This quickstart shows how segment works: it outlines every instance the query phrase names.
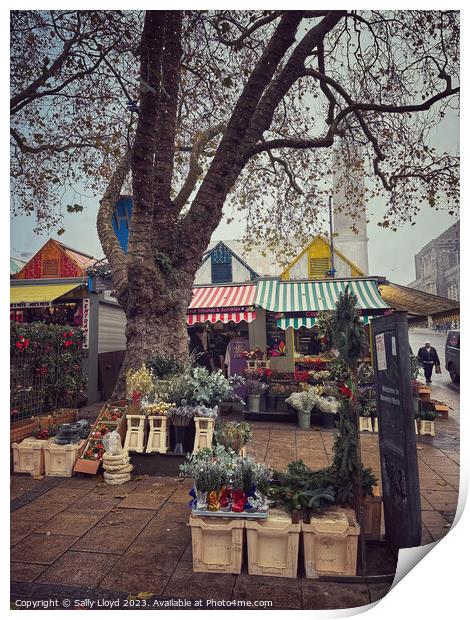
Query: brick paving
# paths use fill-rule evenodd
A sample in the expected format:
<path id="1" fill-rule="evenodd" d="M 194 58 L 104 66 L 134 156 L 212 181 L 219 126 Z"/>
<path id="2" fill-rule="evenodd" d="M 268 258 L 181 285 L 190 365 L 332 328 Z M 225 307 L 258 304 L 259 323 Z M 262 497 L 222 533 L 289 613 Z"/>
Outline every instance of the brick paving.
<path id="1" fill-rule="evenodd" d="M 241 576 L 192 573 L 190 532 L 187 523 L 189 482 L 170 477 L 144 476 L 120 487 L 107 486 L 100 477 L 76 476 L 68 479 L 48 478 L 38 481 L 22 475 L 13 475 L 11 479 L 11 565 L 12 597 L 28 599 L 47 598 L 55 593 L 75 600 L 90 597 L 110 598 L 120 596 L 123 600 L 130 595 L 145 597 L 146 605 L 172 597 L 236 600 L 271 600 L 274 608 L 334 609 L 361 606 L 382 598 L 390 587 L 385 583 L 331 583 L 306 580 L 300 568 L 298 579 L 269 578 L 246 575 L 246 560 Z M 423 533 L 422 545 L 437 540 L 446 534 L 455 514 L 458 497 L 459 469 L 458 443 L 448 440 L 453 434 L 439 433 L 434 440 L 419 437 L 417 446 L 421 487 Z M 253 439 L 247 447 L 248 454 L 278 469 L 284 468 L 289 461 L 301 459 L 312 468 L 325 467 L 331 459 L 335 433 L 314 428 L 304 432 L 292 424 L 253 422 Z M 377 435 L 361 433 L 362 456 L 365 466 L 372 467 L 380 480 L 380 464 Z M 381 565 L 381 559 L 375 561 L 375 573 L 394 572 L 394 562 Z M 449 422 L 441 421 L 438 428 Z"/>

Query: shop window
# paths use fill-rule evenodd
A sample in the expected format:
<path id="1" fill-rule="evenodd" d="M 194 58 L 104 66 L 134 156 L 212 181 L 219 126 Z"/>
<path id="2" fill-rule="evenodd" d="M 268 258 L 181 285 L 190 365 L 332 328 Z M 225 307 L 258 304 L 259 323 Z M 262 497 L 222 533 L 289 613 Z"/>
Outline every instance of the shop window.
<path id="1" fill-rule="evenodd" d="M 58 260 L 56 259 L 47 259 L 43 260 L 43 276 L 55 276 L 59 275 L 58 264 Z"/>
<path id="2" fill-rule="evenodd" d="M 329 262 L 329 258 L 328 257 L 324 258 L 311 258 L 309 262 L 309 277 L 315 279 L 322 279 L 327 277 L 330 267 Z"/>

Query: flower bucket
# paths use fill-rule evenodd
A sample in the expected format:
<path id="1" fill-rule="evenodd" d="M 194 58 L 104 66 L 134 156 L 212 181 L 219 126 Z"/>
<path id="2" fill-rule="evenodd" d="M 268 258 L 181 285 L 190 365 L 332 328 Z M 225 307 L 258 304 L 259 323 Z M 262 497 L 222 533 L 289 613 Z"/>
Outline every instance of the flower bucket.
<path id="1" fill-rule="evenodd" d="M 337 415 L 329 412 L 320 412 L 320 418 L 321 422 L 320 422 L 322 427 L 327 428 L 333 429 L 336 428 L 335 420 Z"/>
<path id="2" fill-rule="evenodd" d="M 260 401 L 261 395 L 251 394 L 249 395 L 248 396 L 248 408 L 250 412 L 259 412 L 260 410 Z"/>
<path id="3" fill-rule="evenodd" d="M 310 413 L 307 413 L 300 411 L 297 412 L 298 418 L 298 427 L 302 429 L 306 430 L 310 429 Z"/>

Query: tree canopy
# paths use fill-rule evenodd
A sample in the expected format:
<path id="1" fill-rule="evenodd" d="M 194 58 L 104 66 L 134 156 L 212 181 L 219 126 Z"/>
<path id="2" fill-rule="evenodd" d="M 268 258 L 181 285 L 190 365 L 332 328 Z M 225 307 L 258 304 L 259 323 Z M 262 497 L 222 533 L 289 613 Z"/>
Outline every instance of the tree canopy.
<path id="1" fill-rule="evenodd" d="M 422 206 L 458 209 L 458 153 L 438 152 L 429 138 L 449 109 L 457 109 L 459 88 L 459 14 L 452 11 L 238 11 L 178 11 L 163 20 L 154 42 L 156 77 L 141 71 L 143 13 L 131 11 L 13 11 L 11 15 L 11 136 L 13 212 L 35 213 L 39 228 L 59 225 L 62 208 L 79 212 L 83 187 L 100 196 L 118 163 L 138 137 L 138 120 L 142 121 L 146 99 L 150 94 L 149 115 L 159 115 L 152 127 L 162 159 L 171 160 L 171 173 L 165 181 L 172 212 L 191 220 L 191 206 L 230 129 L 239 132 L 236 157 L 225 180 L 224 204 L 246 211 L 248 238 L 276 246 L 280 237 L 291 235 L 303 237 L 314 232 L 319 213 L 325 202 L 333 160 L 326 150 L 341 138 L 345 180 L 353 196 L 358 147 L 363 155 L 369 197 L 386 196 L 388 208 L 381 225 L 393 228 L 413 219 Z M 169 18 L 179 21 L 178 35 L 164 39 Z M 165 74 L 165 51 L 176 54 L 178 62 Z M 77 192 L 76 201 L 64 206 L 63 193 L 70 188 Z M 242 112 L 248 112 L 246 127 L 238 127 Z M 262 65 L 266 69 L 263 79 L 256 72 Z M 158 57 L 158 41 L 166 41 Z M 167 115 L 161 104 L 172 104 Z"/>

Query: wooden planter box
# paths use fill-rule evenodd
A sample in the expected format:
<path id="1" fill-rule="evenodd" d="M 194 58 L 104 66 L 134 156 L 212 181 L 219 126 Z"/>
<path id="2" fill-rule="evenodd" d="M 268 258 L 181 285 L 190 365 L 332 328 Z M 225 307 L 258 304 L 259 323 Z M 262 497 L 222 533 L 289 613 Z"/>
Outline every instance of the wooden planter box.
<path id="1" fill-rule="evenodd" d="M 437 413 L 437 417 L 440 419 L 448 419 L 449 413 L 449 409 L 447 405 L 438 403 L 440 404 L 434 404 L 434 409 Z"/>
<path id="2" fill-rule="evenodd" d="M 51 438 L 44 446 L 45 470 L 46 476 L 69 477 L 73 475 L 74 466 L 85 443 L 85 440 L 81 440 L 79 443 L 63 445 L 55 444 Z"/>
<path id="3" fill-rule="evenodd" d="M 30 419 L 17 422 L 10 426 L 10 443 L 14 442 L 18 443 L 31 436 L 36 434 L 39 430 L 39 424 L 37 418 L 30 418 Z"/>
<path id="4" fill-rule="evenodd" d="M 429 401 L 431 396 L 431 389 L 427 387 L 422 387 L 418 388 L 419 398 L 419 399 L 423 401 Z"/>
<path id="5" fill-rule="evenodd" d="M 93 475 L 97 473 L 101 463 L 101 459 L 90 459 L 82 458 L 88 444 L 88 438 L 84 443 L 80 456 L 77 460 L 74 467 L 74 472 L 84 473 Z M 106 410 L 118 407 L 125 407 L 128 401 L 122 400 L 106 403 L 101 410 L 93 427 L 90 432 L 90 436 L 104 421 L 100 419 Z M 123 444 L 126 436 L 126 416 L 123 414 L 120 420 L 116 420 L 116 429 L 120 435 Z M 107 420 L 106 423 L 110 423 Z"/>
<path id="6" fill-rule="evenodd" d="M 49 427 L 53 425 L 52 421 L 53 417 L 52 415 L 47 415 L 43 416 L 40 416 L 34 417 L 31 419 L 37 421 L 39 430 L 44 430 L 49 429 Z"/>
<path id="7" fill-rule="evenodd" d="M 307 578 L 314 579 L 320 576 L 355 576 L 357 568 L 357 556 L 359 527 L 353 515 L 338 508 L 313 517 L 310 524 L 302 524 L 304 560 L 305 573 Z"/>
<path id="8" fill-rule="evenodd" d="M 269 510 L 269 515 L 267 519 L 261 520 L 246 521 L 245 526 L 247 533 L 248 565 L 248 574 L 253 575 L 260 575 L 278 577 L 296 578 L 297 574 L 300 530 L 300 524 L 293 524 L 290 515 L 280 510 Z"/>
<path id="9" fill-rule="evenodd" d="M 435 432 L 435 421 L 424 420 L 420 420 L 419 425 L 419 434 L 422 435 L 429 435 L 434 437 L 436 433 Z"/>
<path id="10" fill-rule="evenodd" d="M 382 497 L 378 488 L 379 487 L 374 487 L 372 496 L 369 495 L 365 497 L 364 501 L 363 532 L 364 535 L 367 540 L 381 540 L 381 526 L 382 504 Z"/>
<path id="11" fill-rule="evenodd" d="M 149 431 L 146 449 L 146 453 L 167 453 L 169 448 L 168 421 L 167 416 L 148 416 L 149 424 Z"/>
<path id="12" fill-rule="evenodd" d="M 218 517 L 195 517 L 191 515 L 189 521 L 192 537 L 193 572 L 237 574 L 241 573 L 243 542 L 243 531 L 246 523 L 241 519 L 230 519 Z"/>
<path id="13" fill-rule="evenodd" d="M 203 448 L 211 448 L 212 446 L 213 436 L 215 424 L 215 419 L 200 417 L 194 417 L 195 427 L 195 438 L 194 443 L 193 454 L 197 452 Z"/>
<path id="14" fill-rule="evenodd" d="M 360 416 L 359 419 L 359 431 L 365 431 L 374 432 L 374 431 L 371 418 L 366 416 Z"/>
<path id="15" fill-rule="evenodd" d="M 35 479 L 39 479 L 43 478 L 45 469 L 44 466 L 44 457 L 43 446 L 49 440 L 38 440 L 33 437 L 28 437 L 20 443 L 12 443 L 14 473 L 28 473 Z"/>
<path id="16" fill-rule="evenodd" d="M 63 424 L 69 423 L 73 423 L 77 420 L 78 409 L 63 408 L 57 410 L 52 413 L 50 421 L 50 425 L 54 425 L 59 426 Z"/>
<path id="17" fill-rule="evenodd" d="M 126 415 L 127 425 L 127 430 L 123 449 L 130 452 L 133 451 L 140 453 L 144 452 L 144 435 L 147 417 L 144 415 Z"/>

